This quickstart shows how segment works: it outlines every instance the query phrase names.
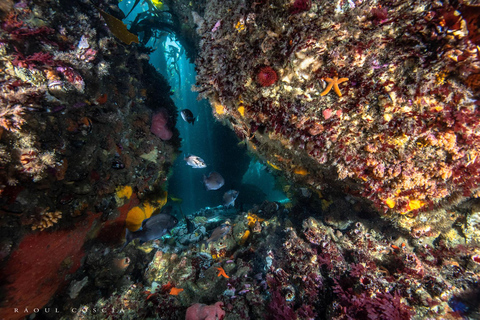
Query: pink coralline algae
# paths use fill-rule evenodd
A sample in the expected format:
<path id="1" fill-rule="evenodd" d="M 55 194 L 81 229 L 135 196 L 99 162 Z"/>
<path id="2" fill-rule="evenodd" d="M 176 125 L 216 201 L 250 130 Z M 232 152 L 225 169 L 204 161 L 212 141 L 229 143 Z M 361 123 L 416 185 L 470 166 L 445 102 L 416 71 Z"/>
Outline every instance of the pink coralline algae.
<path id="1" fill-rule="evenodd" d="M 173 134 L 171 130 L 169 129 L 168 124 L 168 115 L 166 110 L 163 109 L 157 113 L 153 115 L 152 119 L 151 132 L 158 137 L 163 140 L 166 141 L 172 138 Z"/>
<path id="2" fill-rule="evenodd" d="M 222 308 L 224 303 L 218 302 L 213 305 L 207 305 L 198 303 L 194 304 L 187 309 L 186 320 L 212 320 L 223 319 L 225 315 L 225 311 Z"/>

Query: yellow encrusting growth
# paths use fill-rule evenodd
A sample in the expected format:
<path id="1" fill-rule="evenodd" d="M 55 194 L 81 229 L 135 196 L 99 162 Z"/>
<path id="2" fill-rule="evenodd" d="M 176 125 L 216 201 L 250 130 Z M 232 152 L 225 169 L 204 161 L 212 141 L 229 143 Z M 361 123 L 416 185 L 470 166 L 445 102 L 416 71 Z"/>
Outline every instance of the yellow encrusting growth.
<path id="1" fill-rule="evenodd" d="M 241 107 L 237 107 L 239 108 L 237 109 L 239 113 L 240 113 L 243 118 L 244 116 L 245 108 L 243 106 L 239 106 Z"/>
<path id="2" fill-rule="evenodd" d="M 408 204 L 409 209 L 411 210 L 415 210 L 420 208 L 424 206 L 426 204 L 423 201 L 419 200 L 410 200 Z"/>
<path id="3" fill-rule="evenodd" d="M 401 214 L 405 214 L 411 211 L 416 210 L 421 208 L 427 204 L 423 201 L 419 200 L 409 200 L 409 202 L 407 205 L 407 210 L 403 212 L 401 212 Z"/>
<path id="4" fill-rule="evenodd" d="M 131 231 L 135 231 L 139 229 L 143 220 L 147 218 L 145 213 L 143 209 L 138 206 L 131 208 L 130 210 L 127 214 L 126 223 L 126 227 Z"/>
<path id="5" fill-rule="evenodd" d="M 243 20 L 239 20 L 236 25 L 235 27 L 238 32 L 240 32 L 244 30 L 245 30 L 245 24 Z"/>
<path id="6" fill-rule="evenodd" d="M 394 208 L 396 203 L 395 200 L 389 198 L 389 200 L 388 198 L 385 202 L 387 206 L 391 209 Z"/>
<path id="7" fill-rule="evenodd" d="M 130 199 L 132 195 L 133 191 L 132 187 L 130 186 L 124 186 L 122 187 L 118 187 L 116 191 L 116 196 L 119 198 L 124 198 Z"/>
<path id="8" fill-rule="evenodd" d="M 250 235 L 250 230 L 246 230 L 245 232 L 239 241 L 240 246 L 241 245 L 244 245 Z"/>
<path id="9" fill-rule="evenodd" d="M 250 227 L 254 227 L 257 221 L 259 222 L 263 222 L 265 220 L 258 217 L 258 216 L 250 212 L 249 211 L 247 218 L 248 222 L 248 226 Z"/>
<path id="10" fill-rule="evenodd" d="M 216 103 L 214 105 L 216 113 L 220 115 L 224 114 L 225 113 L 225 109 L 223 105 Z"/>
<path id="11" fill-rule="evenodd" d="M 141 226 L 143 220 L 150 218 L 154 212 L 162 208 L 167 202 L 168 194 L 166 191 L 162 191 L 162 193 L 159 198 L 150 202 L 146 202 L 141 205 L 135 207 L 131 209 L 127 214 L 126 222 L 126 226 L 130 231 L 134 231 L 138 230 Z"/>

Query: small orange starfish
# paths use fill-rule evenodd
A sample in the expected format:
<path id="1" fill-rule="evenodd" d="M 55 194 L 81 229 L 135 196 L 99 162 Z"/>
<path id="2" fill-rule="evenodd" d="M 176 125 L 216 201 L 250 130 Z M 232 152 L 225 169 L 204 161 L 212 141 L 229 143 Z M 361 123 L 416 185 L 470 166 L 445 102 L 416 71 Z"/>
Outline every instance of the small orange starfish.
<path id="1" fill-rule="evenodd" d="M 329 93 L 329 92 L 332 88 L 333 87 L 338 96 L 341 97 L 342 95 L 338 86 L 340 84 L 344 82 L 350 80 L 347 78 L 339 78 L 335 76 L 332 80 L 332 78 L 325 78 L 325 80 L 329 83 L 327 87 L 321 94 L 321 96 L 323 96 Z"/>
<path id="2" fill-rule="evenodd" d="M 179 288 L 174 287 L 170 290 L 169 294 L 172 295 L 177 295 L 181 292 L 185 290 L 181 288 Z"/>
<path id="3" fill-rule="evenodd" d="M 221 267 L 215 269 L 219 270 L 219 272 L 217 276 L 218 277 L 222 276 L 226 278 L 230 278 L 229 277 L 225 272 L 225 270 Z"/>

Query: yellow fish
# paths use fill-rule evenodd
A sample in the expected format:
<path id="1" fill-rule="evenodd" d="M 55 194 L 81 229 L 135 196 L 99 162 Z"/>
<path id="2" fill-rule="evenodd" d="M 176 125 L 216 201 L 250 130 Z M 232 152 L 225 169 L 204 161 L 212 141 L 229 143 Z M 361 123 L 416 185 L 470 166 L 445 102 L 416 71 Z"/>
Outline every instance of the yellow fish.
<path id="1" fill-rule="evenodd" d="M 273 168 L 276 170 L 281 170 L 281 168 L 275 165 L 269 161 L 267 159 L 267 164 L 268 164 Z"/>
<path id="2" fill-rule="evenodd" d="M 294 172 L 296 174 L 304 176 L 309 174 L 309 173 L 305 168 L 299 167 L 295 169 Z"/>
<path id="3" fill-rule="evenodd" d="M 180 202 L 180 203 L 184 201 L 180 198 L 170 197 L 171 200 L 175 202 Z"/>

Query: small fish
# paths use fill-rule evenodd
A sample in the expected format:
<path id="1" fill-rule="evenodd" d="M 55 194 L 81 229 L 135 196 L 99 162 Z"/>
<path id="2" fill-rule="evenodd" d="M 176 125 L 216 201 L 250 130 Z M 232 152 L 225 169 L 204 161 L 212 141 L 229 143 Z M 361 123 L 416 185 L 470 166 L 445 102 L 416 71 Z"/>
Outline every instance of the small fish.
<path id="1" fill-rule="evenodd" d="M 230 223 L 227 222 L 214 229 L 210 237 L 206 240 L 207 244 L 213 241 L 215 241 L 223 237 L 230 232 L 231 228 L 231 227 Z"/>
<path id="2" fill-rule="evenodd" d="M 184 159 L 187 163 L 187 165 L 189 165 L 193 167 L 194 168 L 204 168 L 207 166 L 202 158 L 199 157 L 194 155 L 189 155 L 184 158 Z"/>
<path id="3" fill-rule="evenodd" d="M 182 119 L 188 123 L 191 123 L 193 126 L 196 119 L 193 114 L 189 109 L 184 109 L 180 111 L 182 112 L 181 113 Z"/>
<path id="4" fill-rule="evenodd" d="M 225 278 L 229 278 L 229 277 L 226 273 L 224 269 L 221 267 L 215 268 L 220 271 L 219 272 L 217 276 L 218 277 L 223 276 Z"/>
<path id="5" fill-rule="evenodd" d="M 184 201 L 180 198 L 172 197 L 170 197 L 170 201 L 171 200 L 175 202 L 181 203 Z"/>
<path id="6" fill-rule="evenodd" d="M 217 172 L 211 172 L 208 176 L 208 177 L 204 175 L 203 177 L 203 181 L 207 190 L 217 190 L 221 188 L 224 185 L 225 181 L 223 177 Z"/>
<path id="7" fill-rule="evenodd" d="M 191 221 L 191 220 L 186 217 L 185 218 L 186 224 L 188 233 L 192 233 L 193 232 L 195 228 L 194 225 Z"/>
<path id="8" fill-rule="evenodd" d="M 226 192 L 225 193 L 223 196 L 223 200 L 225 208 L 226 207 L 230 207 L 230 206 L 234 207 L 235 205 L 235 201 L 238 196 L 239 192 L 235 190 L 230 190 Z"/>
<path id="9" fill-rule="evenodd" d="M 156 215 L 144 220 L 141 227 L 139 231 L 132 232 L 127 229 L 126 232 L 126 241 L 121 250 L 123 250 L 129 243 L 135 239 L 140 239 L 140 243 L 146 242 L 152 240 L 158 239 L 165 235 L 168 231 L 175 227 L 178 223 L 178 219 L 169 214 L 160 213 Z"/>
<path id="10" fill-rule="evenodd" d="M 192 233 L 194 231 L 195 227 L 191 220 L 186 217 L 183 212 L 181 205 L 179 203 L 180 210 L 185 220 L 186 225 L 188 234 L 189 233 Z"/>
<path id="11" fill-rule="evenodd" d="M 267 160 L 267 164 L 269 164 L 273 169 L 277 170 L 281 170 L 281 168 Z"/>

